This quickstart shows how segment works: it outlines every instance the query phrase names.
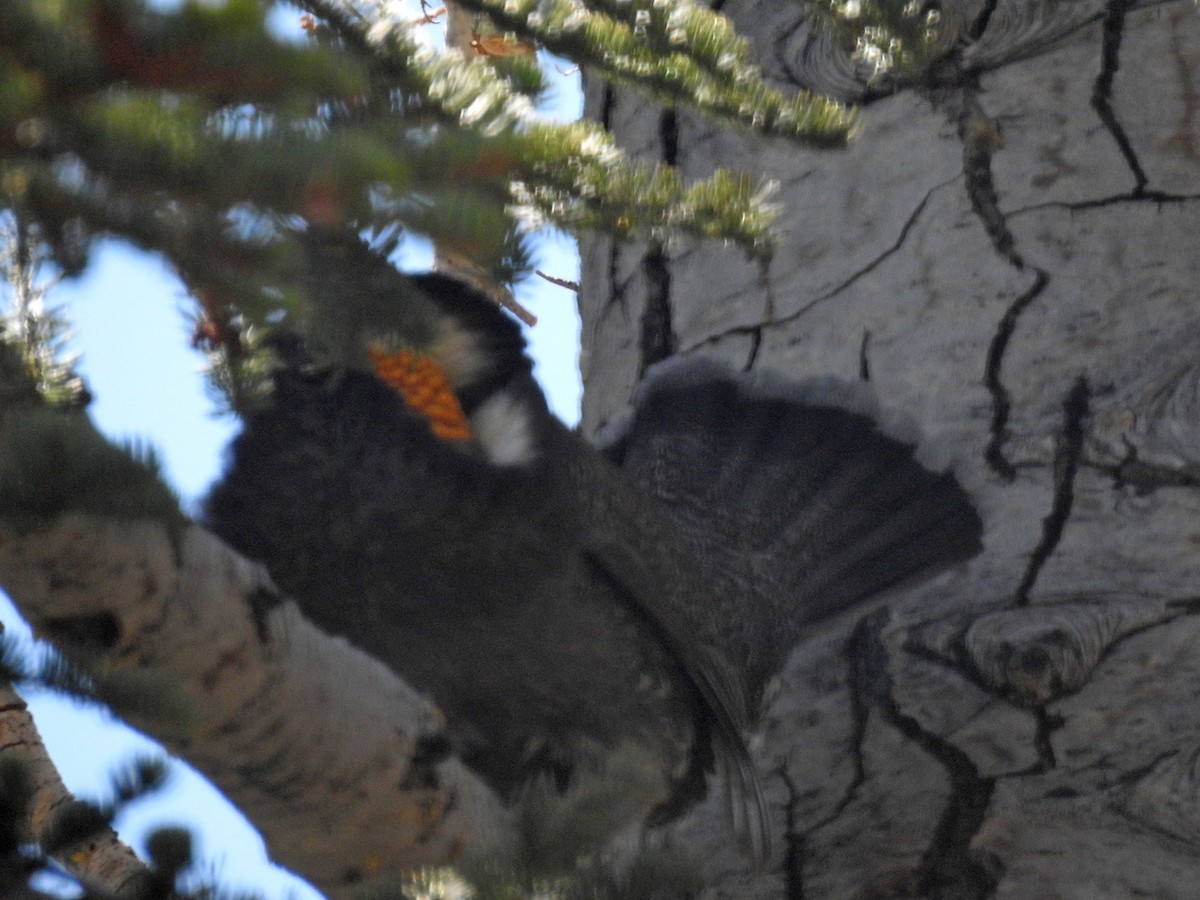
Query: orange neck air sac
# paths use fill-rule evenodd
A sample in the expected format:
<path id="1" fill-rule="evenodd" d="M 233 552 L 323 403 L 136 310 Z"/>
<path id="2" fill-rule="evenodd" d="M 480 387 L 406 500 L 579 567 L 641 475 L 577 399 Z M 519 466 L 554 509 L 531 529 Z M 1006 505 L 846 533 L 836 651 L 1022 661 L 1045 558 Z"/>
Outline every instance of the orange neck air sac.
<path id="1" fill-rule="evenodd" d="M 434 434 L 441 439 L 450 441 L 471 439 L 470 428 L 461 406 L 444 372 L 433 359 L 407 349 L 391 352 L 375 344 L 367 349 L 368 359 L 376 375 L 400 394 L 411 409 L 427 418 Z"/>

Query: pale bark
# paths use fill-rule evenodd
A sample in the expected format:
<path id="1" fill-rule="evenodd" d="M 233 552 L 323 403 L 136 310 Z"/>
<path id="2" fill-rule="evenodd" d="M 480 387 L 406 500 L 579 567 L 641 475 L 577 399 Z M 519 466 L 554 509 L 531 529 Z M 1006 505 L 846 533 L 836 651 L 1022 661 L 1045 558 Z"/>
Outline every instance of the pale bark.
<path id="1" fill-rule="evenodd" d="M 57 812 L 75 799 L 65 786 L 54 763 L 49 757 L 36 725 L 24 701 L 10 685 L 0 683 L 0 759 L 17 759 L 29 774 L 32 794 L 27 825 L 34 836 L 52 823 Z M 67 870 L 87 884 L 102 885 L 119 896 L 134 893 L 148 871 L 130 847 L 121 841 L 111 828 L 105 828 L 62 853 L 58 860 Z"/>
<path id="2" fill-rule="evenodd" d="M 259 568 L 238 557 L 201 528 L 189 527 L 176 544 L 161 525 L 70 516 L 29 535 L 0 534 L 0 582 L 38 634 L 53 639 L 72 634 L 108 635 L 105 666 L 139 669 L 183 692 L 195 714 L 186 729 L 175 719 L 130 719 L 208 776 L 261 831 L 273 860 L 301 875 L 332 897 L 344 896 L 366 876 L 397 874 L 421 865 L 443 864 L 504 837 L 506 818 L 491 793 L 457 761 L 428 751 L 437 745 L 441 723 L 436 710 L 377 661 L 312 627 L 290 602 L 281 602 Z"/>
<path id="3" fill-rule="evenodd" d="M 798 648 L 763 721 L 756 748 L 774 806 L 778 854 L 769 871 L 754 875 L 726 844 L 716 810 L 704 810 L 680 831 L 711 867 L 711 897 L 1182 898 L 1194 896 L 1200 868 L 1200 452 L 1200 295 L 1200 20 L 1192 0 L 1133 6 L 1057 2 L 953 7 L 946 13 L 982 30 L 934 84 L 867 102 L 863 130 L 846 151 L 817 152 L 739 134 L 591 82 L 586 106 L 636 155 L 673 162 L 695 177 L 720 164 L 778 180 L 786 217 L 781 247 L 766 267 L 712 245 L 632 248 L 592 239 L 583 250 L 584 428 L 592 433 L 621 410 L 644 367 L 670 353 L 711 353 L 742 367 L 775 370 L 797 379 L 869 380 L 891 425 L 920 436 L 919 458 L 957 473 L 986 520 L 985 550 L 972 562 L 891 597 L 885 608 L 855 612 Z M 739 0 L 722 7 L 756 42 L 773 78 L 862 96 L 850 70 L 807 32 L 800 4 Z"/>

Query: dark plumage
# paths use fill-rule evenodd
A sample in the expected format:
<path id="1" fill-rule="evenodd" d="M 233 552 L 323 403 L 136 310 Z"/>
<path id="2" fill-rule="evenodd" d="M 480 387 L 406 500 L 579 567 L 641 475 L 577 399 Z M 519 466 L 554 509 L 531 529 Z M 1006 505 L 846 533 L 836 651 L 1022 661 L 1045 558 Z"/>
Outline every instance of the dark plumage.
<path id="1" fill-rule="evenodd" d="M 817 623 L 887 590 L 971 557 L 980 549 L 981 521 L 952 475 L 931 473 L 913 460 L 912 447 L 881 433 L 868 415 L 817 404 L 809 395 L 839 393 L 862 404 L 863 393 L 840 385 L 805 391 L 783 382 L 729 375 L 720 365 L 702 360 L 676 360 L 666 366 L 640 391 L 632 423 L 608 451 L 628 478 L 668 509 L 674 524 L 700 565 L 710 598 L 704 612 L 694 612 L 702 635 L 736 661 L 753 706 L 765 681 L 778 671 L 791 649 Z"/>
<path id="2" fill-rule="evenodd" d="M 910 448 L 877 433 L 864 417 L 757 394 L 710 364 L 682 364 L 642 392 L 632 425 L 613 451 L 620 470 L 549 414 L 514 323 L 473 290 L 439 275 L 416 279 L 441 318 L 428 347 L 448 371 L 476 437 L 468 444 L 445 442 L 387 386 L 361 367 L 312 365 L 298 352 L 277 372 L 271 404 L 249 417 L 232 450 L 229 470 L 207 500 L 209 527 L 242 553 L 265 564 L 276 582 L 320 628 L 346 637 L 432 697 L 446 714 L 449 735 L 465 761 L 506 794 L 536 771 L 550 771 L 567 782 L 579 766 L 598 767 L 619 747 L 640 759 L 653 777 L 630 805 L 630 816 L 670 816 L 703 793 L 705 771 L 716 765 L 726 774 L 735 826 L 760 855 L 766 838 L 761 802 L 741 734 L 762 688 L 806 626 L 898 582 L 962 559 L 978 548 L 979 520 L 953 479 L 928 473 L 912 461 Z M 347 251 L 371 291 L 402 276 Z M 472 360 L 439 359 L 438 353 L 475 354 Z M 352 288 L 355 272 L 337 273 Z"/>

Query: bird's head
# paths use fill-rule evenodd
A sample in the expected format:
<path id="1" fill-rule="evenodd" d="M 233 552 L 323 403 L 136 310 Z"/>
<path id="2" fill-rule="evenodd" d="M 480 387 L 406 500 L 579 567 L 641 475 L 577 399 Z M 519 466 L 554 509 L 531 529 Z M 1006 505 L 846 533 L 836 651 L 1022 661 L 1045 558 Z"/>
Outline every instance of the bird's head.
<path id="1" fill-rule="evenodd" d="M 310 311 L 304 329 L 308 356 L 320 365 L 371 373 L 398 393 L 411 411 L 427 420 L 434 435 L 466 452 L 479 454 L 497 465 L 523 465 L 535 461 L 542 452 L 546 426 L 552 419 L 544 397 L 532 375 L 532 364 L 518 323 L 478 289 L 445 274 L 404 275 L 356 236 L 317 234 L 308 238 Z"/>

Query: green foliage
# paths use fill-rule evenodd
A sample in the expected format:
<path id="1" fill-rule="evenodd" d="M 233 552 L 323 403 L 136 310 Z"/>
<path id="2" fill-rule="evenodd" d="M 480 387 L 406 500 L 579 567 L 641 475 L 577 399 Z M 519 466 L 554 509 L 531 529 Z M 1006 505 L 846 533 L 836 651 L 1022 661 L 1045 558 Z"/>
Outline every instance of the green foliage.
<path id="1" fill-rule="evenodd" d="M 193 842 L 190 832 L 185 829 L 177 827 L 164 827 L 158 829 L 149 836 L 146 847 L 159 893 L 164 896 L 170 892 L 181 872 L 193 862 Z"/>
<path id="2" fill-rule="evenodd" d="M 0 195 L 32 219 L 68 274 L 83 266 L 93 234 L 113 232 L 169 257 L 195 295 L 209 343 L 235 368 L 243 335 L 304 303 L 302 267 L 291 237 L 302 223 L 422 233 L 505 284 L 532 265 L 519 235 L 543 226 L 606 230 L 622 236 L 660 238 L 675 231 L 736 241 L 754 254 L 768 254 L 773 210 L 753 179 L 725 172 L 689 185 L 666 166 L 631 166 L 602 127 L 592 123 L 553 124 L 538 118 L 532 102 L 547 86 L 533 59 L 521 53 L 501 58 L 430 53 L 418 40 L 417 25 L 387 14 L 376 0 L 296 0 L 314 19 L 306 45 L 272 37 L 259 0 L 190 1 L 171 11 L 152 11 L 140 0 L 6 0 L 0 10 Z M 765 83 L 727 20 L 688 0 L 540 0 L 469 0 L 485 33 L 515 33 L 673 104 L 687 103 L 724 119 L 822 146 L 844 142 L 854 116 L 825 98 L 783 94 Z"/>
<path id="3" fill-rule="evenodd" d="M 55 310 L 46 307 L 44 296 L 47 287 L 36 285 L 36 240 L 20 218 L 3 230 L 7 247 L 0 249 L 0 274 L 14 300 L 0 322 L 0 521 L 19 530 L 35 528 L 69 511 L 130 518 L 155 518 L 175 529 L 185 521 L 176 497 L 163 481 L 153 451 L 136 446 L 116 447 L 99 434 L 80 409 L 87 403 L 87 393 L 74 370 L 75 359 L 65 354 L 66 326 Z"/>
<path id="4" fill-rule="evenodd" d="M 167 780 L 168 769 L 164 759 L 157 757 L 136 757 L 110 777 L 116 804 L 126 804 L 154 792 L 163 787 Z"/>
<path id="5" fill-rule="evenodd" d="M 942 20 L 939 4 L 926 0 L 812 0 L 814 8 L 819 11 L 844 52 L 863 72 L 869 87 L 894 90 L 919 78 L 939 54 L 945 50 L 941 26 Z"/>
<path id="6" fill-rule="evenodd" d="M 645 797 L 659 781 L 643 756 L 632 748 L 622 748 L 606 761 L 604 772 L 581 771 L 565 793 L 545 779 L 529 783 L 516 800 L 516 826 L 504 843 L 447 868 L 422 869 L 406 879 L 386 878 L 367 882 L 355 891 L 356 900 L 611 900 L 686 900 L 699 894 L 704 874 L 703 865 L 686 851 L 647 842 L 615 853 L 604 848 L 617 826 L 630 820 L 631 797 Z"/>
<path id="7" fill-rule="evenodd" d="M 44 402 L 41 392 L 41 387 L 32 376 L 23 350 L 11 339 L 9 331 L 0 331 L 0 412 L 9 408 L 37 406 Z"/>
<path id="8" fill-rule="evenodd" d="M 534 781 L 525 788 L 520 799 L 515 863 L 531 882 L 548 881 L 573 871 L 580 860 L 590 856 L 624 822 L 629 821 L 629 797 L 653 796 L 653 772 L 633 758 L 623 757 L 612 760 L 604 777 L 589 778 L 587 773 L 581 773 L 569 791 L 562 793 L 546 779 Z"/>
<path id="9" fill-rule="evenodd" d="M 58 859 L 69 859 L 72 850 L 104 836 L 116 817 L 130 804 L 162 787 L 164 764 L 156 759 L 135 759 L 113 776 L 113 799 L 105 803 L 71 798 L 57 807 L 50 821 L 37 836 L 30 833 L 30 818 L 35 787 L 28 762 L 11 750 L 0 755 L 0 896 L 48 897 L 63 895 L 42 893 L 29 885 L 34 875 L 60 882 L 72 896 L 82 896 L 91 900 L 117 900 L 118 894 L 101 885 L 86 883 L 72 875 L 70 867 L 54 862 Z M 192 863 L 192 837 L 186 829 L 165 826 L 152 832 L 146 840 L 149 861 L 143 873 L 121 886 L 120 900 L 213 900 L 234 895 L 209 886 L 182 892 L 176 884 Z"/>
<path id="10" fill-rule="evenodd" d="M 70 511 L 129 519 L 153 518 L 175 529 L 185 523 L 178 499 L 161 477 L 159 465 L 152 450 L 134 445 L 124 448 L 113 445 L 101 435 L 83 414 L 40 408 L 10 410 L 0 431 L 0 518 L 19 530 L 34 529 Z"/>
<path id="11" fill-rule="evenodd" d="M 37 278 L 43 250 L 36 231 L 20 218 L 11 215 L 0 227 L 0 291 L 6 288 L 10 298 L 9 308 L 0 317 L 0 344 L 5 358 L 0 367 L 11 367 L 11 371 L 0 371 L 0 382 L 7 390 L 26 383 L 38 397 L 53 406 L 68 407 L 86 405 L 87 394 L 82 381 L 75 371 L 76 357 L 65 350 L 70 337 L 67 323 L 60 310 L 48 304 L 46 298 L 55 281 L 38 282 Z"/>
<path id="12" fill-rule="evenodd" d="M 632 858 L 611 857 L 603 851 L 610 836 L 634 817 L 630 799 L 652 796 L 658 781 L 653 764 L 632 747 L 613 752 L 600 771 L 577 770 L 574 781 L 564 793 L 545 778 L 528 783 L 517 799 L 516 825 L 509 844 L 461 863 L 455 871 L 470 887 L 476 900 L 518 900 L 535 897 L 562 900 L 633 900 L 648 897 L 685 898 L 694 890 L 703 869 L 695 862 L 670 849 L 643 845 Z M 435 872 L 426 876 L 427 884 L 447 883 L 447 875 Z M 412 896 L 438 897 L 435 891 L 409 891 Z"/>
<path id="13" fill-rule="evenodd" d="M 193 697 L 176 682 L 153 669 L 127 668 L 102 668 L 93 678 L 95 699 L 133 725 L 141 727 L 153 726 L 152 730 L 164 739 L 171 737 L 184 738 L 190 734 L 200 721 L 201 713 Z"/>
<path id="14" fill-rule="evenodd" d="M 699 895 L 704 884 L 703 867 L 693 855 L 684 851 L 670 848 L 656 850 L 648 849 L 640 853 L 634 860 L 628 872 L 611 890 L 611 900 L 683 900 Z"/>
<path id="15" fill-rule="evenodd" d="M 56 691 L 73 697 L 92 700 L 94 696 L 89 680 L 78 667 L 67 662 L 56 651 L 48 650 L 42 655 L 29 653 L 25 645 L 7 633 L 0 635 L 0 677 L 9 683 L 31 685 Z"/>
<path id="16" fill-rule="evenodd" d="M 38 836 L 38 842 L 46 854 L 50 856 L 62 855 L 70 848 L 87 840 L 97 833 L 111 826 L 115 811 L 111 808 L 106 809 L 87 801 L 74 800 L 60 805 L 49 823 Z"/>
<path id="17" fill-rule="evenodd" d="M 49 690 L 111 710 L 134 724 L 153 723 L 155 732 L 163 736 L 175 735 L 183 739 L 196 725 L 200 714 L 192 697 L 170 678 L 153 670 L 106 664 L 102 648 L 88 639 L 97 629 L 87 619 L 77 622 L 56 621 L 47 626 L 70 654 L 70 658 L 45 645 L 32 654 L 17 640 L 0 632 L 0 678 L 7 682 Z M 166 773 L 141 765 L 129 779 L 115 781 L 119 797 L 130 801 L 140 794 L 132 785 L 160 780 Z"/>
<path id="18" fill-rule="evenodd" d="M 518 35 L 531 38 L 553 52 L 588 63 L 589 68 L 615 82 L 641 88 L 665 103 L 694 106 L 709 115 L 771 134 L 829 147 L 844 143 L 855 118 L 848 110 L 826 98 L 804 92 L 787 95 L 763 81 L 746 40 L 738 37 L 727 19 L 689 0 L 471 0 L 458 0 L 460 6 L 481 14 Z"/>
<path id="19" fill-rule="evenodd" d="M 11 754 L 0 755 L 0 857 L 12 857 L 28 839 L 26 824 L 33 796 L 34 785 L 27 767 Z"/>
<path id="20" fill-rule="evenodd" d="M 527 876 L 498 866 L 490 870 L 475 868 L 463 874 L 451 869 L 429 869 L 420 871 L 405 881 L 390 880 L 368 884 L 354 893 L 356 900 L 508 900 L 689 900 L 699 894 L 703 886 L 703 867 L 691 854 L 673 848 L 642 846 L 632 858 L 614 866 L 610 860 L 588 858 L 577 864 L 568 872 L 552 878 L 531 879 Z"/>
<path id="21" fill-rule="evenodd" d="M 34 782 L 28 765 L 13 752 L 0 754 L 0 897 L 18 896 L 28 883 L 30 876 L 40 869 L 40 864 L 35 854 L 29 852 L 29 819 L 34 793 Z"/>

